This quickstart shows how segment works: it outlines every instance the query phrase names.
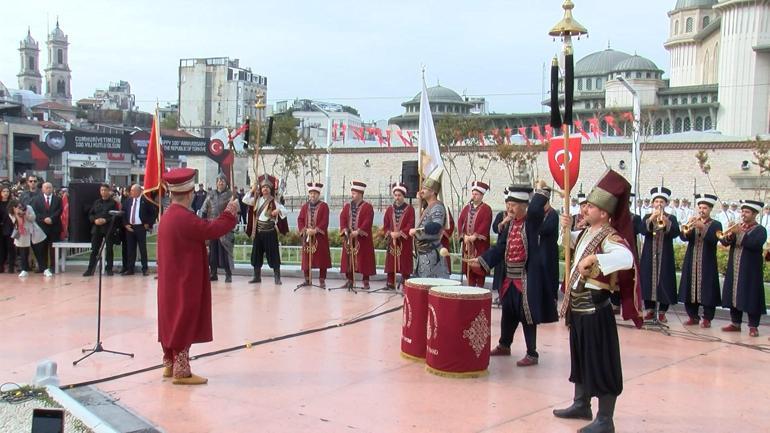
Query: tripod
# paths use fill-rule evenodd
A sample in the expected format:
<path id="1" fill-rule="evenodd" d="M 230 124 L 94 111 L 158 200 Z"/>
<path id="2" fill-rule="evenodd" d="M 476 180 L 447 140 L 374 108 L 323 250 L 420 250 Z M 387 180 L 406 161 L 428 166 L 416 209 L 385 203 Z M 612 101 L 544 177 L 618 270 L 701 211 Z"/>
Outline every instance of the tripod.
<path id="1" fill-rule="evenodd" d="M 655 308 L 654 315 L 652 319 L 644 322 L 645 329 L 661 332 L 663 334 L 669 336 L 670 334 L 669 330 L 669 326 L 663 323 L 659 319 L 660 307 L 660 303 L 656 295 Z M 657 264 L 659 256 L 656 249 L 653 248 L 653 259 Z M 660 285 L 659 276 L 656 281 L 655 287 L 651 289 L 657 292 Z M 658 269 L 658 276 L 660 272 Z"/>
<path id="2" fill-rule="evenodd" d="M 349 267 L 352 280 L 348 283 L 347 279 L 345 284 L 339 287 L 328 289 L 329 290 L 341 290 L 345 289 L 349 292 L 356 294 L 360 291 L 364 291 L 369 292 L 369 290 L 363 287 L 356 286 L 355 276 L 356 270 L 356 259 L 359 251 L 359 247 L 354 238 L 350 234 L 346 232 L 346 247 Z"/>
<path id="3" fill-rule="evenodd" d="M 98 254 L 98 261 L 97 263 L 99 271 L 98 278 L 98 299 L 97 322 L 97 333 L 95 346 L 91 349 L 82 349 L 82 353 L 86 354 L 72 363 L 76 365 L 81 361 L 98 352 L 103 352 L 127 356 L 133 358 L 134 354 L 130 353 L 115 351 L 104 349 L 101 340 L 101 318 L 102 296 L 103 253 L 103 251 L 107 242 L 107 237 L 112 235 L 113 232 L 115 219 L 123 213 L 122 211 L 110 211 L 110 215 L 113 217 L 109 225 L 107 233 L 101 243 Z"/>
<path id="4" fill-rule="evenodd" d="M 402 245 L 400 239 L 393 238 L 390 247 L 386 253 L 392 256 L 394 267 L 394 286 L 389 286 L 386 278 L 386 285 L 382 287 L 368 292 L 372 293 L 376 293 L 394 290 L 394 291 L 402 293 L 403 277 L 400 273 L 400 257 L 402 253 Z"/>
<path id="5" fill-rule="evenodd" d="M 302 248 L 307 251 L 308 259 L 308 278 L 294 288 L 294 293 L 300 289 L 308 287 L 315 287 L 320 288 L 326 290 L 326 288 L 319 285 L 313 284 L 312 275 L 312 261 L 313 255 L 317 249 L 317 242 L 314 236 L 308 235 L 306 241 L 306 245 Z"/>

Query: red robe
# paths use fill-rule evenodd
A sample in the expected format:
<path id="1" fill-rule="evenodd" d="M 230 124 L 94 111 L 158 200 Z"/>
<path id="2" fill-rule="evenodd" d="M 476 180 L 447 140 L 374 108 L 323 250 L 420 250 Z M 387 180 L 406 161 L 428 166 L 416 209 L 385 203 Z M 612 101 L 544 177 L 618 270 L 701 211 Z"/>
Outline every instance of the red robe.
<path id="1" fill-rule="evenodd" d="M 372 205 L 365 201 L 362 201 L 358 208 L 356 225 L 351 220 L 351 207 L 349 202 L 345 204 L 340 214 L 340 226 L 341 230 L 348 229 L 348 230 L 359 229 L 359 235 L 356 239 L 359 246 L 357 257 L 355 264 L 355 272 L 367 276 L 376 274 L 375 256 L 372 235 L 372 226 L 374 213 Z M 341 271 L 344 275 L 348 273 L 348 252 L 345 243 L 343 243 L 343 252 L 341 262 Z"/>
<path id="2" fill-rule="evenodd" d="M 454 231 L 455 225 L 454 219 L 451 213 L 448 212 L 449 222 L 449 226 L 448 230 L 445 230 L 442 236 L 441 243 L 443 247 L 451 251 L 450 244 L 451 237 Z M 447 256 L 446 259 L 447 264 L 447 268 L 450 274 L 452 273 L 452 262 L 451 256 Z"/>
<path id="3" fill-rule="evenodd" d="M 406 203 L 406 207 L 397 226 L 395 220 L 395 211 L 392 205 L 388 207 L 385 213 L 383 221 L 383 228 L 386 234 L 395 231 L 400 231 L 400 240 L 401 251 L 398 263 L 398 273 L 403 275 L 412 274 L 414 265 L 412 252 L 413 248 L 412 242 L 412 238 L 409 234 L 409 230 L 415 227 L 415 212 L 413 207 Z M 391 251 L 393 244 L 393 240 L 388 236 L 389 245 L 385 263 L 385 273 L 396 273 L 395 261 Z"/>
<path id="4" fill-rule="evenodd" d="M 223 212 L 217 219 L 209 221 L 197 217 L 194 212 L 178 204 L 172 204 L 162 216 L 158 229 L 158 338 L 164 348 L 182 350 L 195 343 L 212 341 L 212 314 L 208 259 L 205 241 L 217 239 L 234 229 L 237 222 L 236 217 L 228 212 Z"/>
<path id="5" fill-rule="evenodd" d="M 478 257 L 488 250 L 490 245 L 490 230 L 493 216 L 491 207 L 485 203 L 481 203 L 473 218 L 469 218 L 470 212 L 471 204 L 466 205 L 462 210 L 458 220 L 458 234 L 461 242 L 463 240 L 463 236 L 475 234 L 478 238 L 473 244 L 473 258 Z M 467 275 L 467 263 L 462 263 L 462 273 Z"/>
<path id="6" fill-rule="evenodd" d="M 304 233 L 306 228 L 314 228 L 318 230 L 315 236 L 315 240 L 317 244 L 315 253 L 312 256 L 312 264 L 308 262 L 308 254 L 303 249 L 302 258 L 301 269 L 307 271 L 309 263 L 313 269 L 327 269 L 331 268 L 331 262 L 329 244 L 327 232 L 329 219 L 329 210 L 328 205 L 324 202 L 319 202 L 316 206 L 313 218 L 310 217 L 309 210 L 309 203 L 305 203 L 302 207 L 299 214 L 297 222 L 298 228 L 303 241 L 303 247 L 308 236 Z"/>

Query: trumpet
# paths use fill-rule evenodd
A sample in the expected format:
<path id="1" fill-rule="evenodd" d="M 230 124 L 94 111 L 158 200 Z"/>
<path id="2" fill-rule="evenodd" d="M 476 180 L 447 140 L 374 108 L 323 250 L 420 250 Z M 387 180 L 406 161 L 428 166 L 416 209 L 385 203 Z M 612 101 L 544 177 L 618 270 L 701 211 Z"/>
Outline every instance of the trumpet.
<path id="1" fill-rule="evenodd" d="M 696 217 L 691 217 L 688 221 L 687 223 L 681 225 L 680 230 L 686 237 L 693 228 L 693 226 L 697 219 Z"/>
<path id="2" fill-rule="evenodd" d="M 732 233 L 739 228 L 740 228 L 741 224 L 739 223 L 733 223 L 726 229 L 724 231 L 720 230 L 715 233 L 715 235 L 719 241 L 724 239 L 730 234 Z"/>
<path id="3" fill-rule="evenodd" d="M 666 222 L 664 218 L 664 214 L 662 209 L 659 209 L 658 212 L 657 217 L 655 221 L 656 225 L 659 229 L 662 229 L 666 227 Z"/>

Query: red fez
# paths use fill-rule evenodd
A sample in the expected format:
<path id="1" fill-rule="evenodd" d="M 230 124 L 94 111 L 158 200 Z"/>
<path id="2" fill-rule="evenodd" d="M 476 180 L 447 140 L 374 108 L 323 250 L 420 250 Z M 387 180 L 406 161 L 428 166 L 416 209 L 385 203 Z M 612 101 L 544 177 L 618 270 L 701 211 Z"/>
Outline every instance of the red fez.
<path id="1" fill-rule="evenodd" d="M 176 168 L 162 174 L 162 179 L 167 184 L 169 192 L 176 193 L 186 193 L 194 190 L 195 184 L 194 178 L 197 173 L 196 169 L 186 168 Z"/>

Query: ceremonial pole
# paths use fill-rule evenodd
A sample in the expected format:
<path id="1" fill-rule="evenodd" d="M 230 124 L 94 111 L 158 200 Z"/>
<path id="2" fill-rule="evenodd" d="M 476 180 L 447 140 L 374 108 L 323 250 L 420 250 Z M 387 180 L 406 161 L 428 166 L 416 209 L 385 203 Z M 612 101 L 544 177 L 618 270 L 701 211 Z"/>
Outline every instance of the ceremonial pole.
<path id="1" fill-rule="evenodd" d="M 562 6 L 564 13 L 563 18 L 550 30 L 549 35 L 555 38 L 560 37 L 563 43 L 563 52 L 565 57 L 573 55 L 572 37 L 575 36 L 579 37 L 588 33 L 587 29 L 572 18 L 572 10 L 575 6 L 571 0 L 565 0 Z M 566 160 L 564 167 L 564 209 L 565 215 L 570 216 L 570 193 L 571 187 L 570 183 L 569 168 L 572 157 L 569 150 L 569 143 L 571 116 L 572 107 L 568 106 L 572 101 L 571 95 L 567 95 L 565 91 L 565 118 L 564 139 L 564 153 Z M 563 246 L 565 261 L 564 286 L 566 287 L 569 282 L 571 267 L 571 228 L 565 227 L 563 230 Z M 566 73 L 564 81 L 565 90 L 572 87 L 572 83 L 567 84 L 567 80 L 572 80 L 575 78 Z"/>

